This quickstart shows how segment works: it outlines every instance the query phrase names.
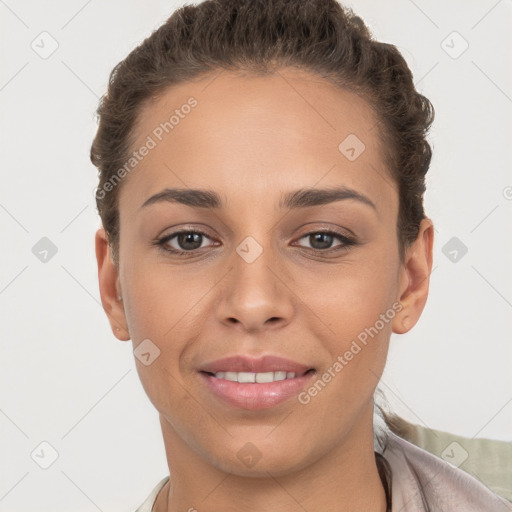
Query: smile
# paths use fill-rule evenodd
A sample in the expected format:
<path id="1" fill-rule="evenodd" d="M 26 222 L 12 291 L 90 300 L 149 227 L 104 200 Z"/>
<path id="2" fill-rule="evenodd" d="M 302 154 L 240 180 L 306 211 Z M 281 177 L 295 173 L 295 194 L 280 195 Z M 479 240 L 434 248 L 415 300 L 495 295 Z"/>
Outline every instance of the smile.
<path id="1" fill-rule="evenodd" d="M 213 373 L 201 371 L 198 374 L 210 393 L 221 402 L 230 406 L 250 410 L 268 409 L 276 406 L 299 394 L 303 389 L 307 387 L 316 372 L 311 369 L 302 374 L 298 375 L 293 372 L 280 371 L 255 373 L 251 372 L 219 372 Z"/>

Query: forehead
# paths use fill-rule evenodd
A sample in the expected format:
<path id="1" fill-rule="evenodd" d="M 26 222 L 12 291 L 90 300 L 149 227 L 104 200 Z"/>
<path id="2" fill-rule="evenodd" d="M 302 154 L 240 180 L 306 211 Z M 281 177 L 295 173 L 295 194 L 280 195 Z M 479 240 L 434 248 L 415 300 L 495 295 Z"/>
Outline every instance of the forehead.
<path id="1" fill-rule="evenodd" d="M 137 122 L 133 150 L 138 151 L 145 145 L 151 148 L 128 175 L 126 191 L 121 192 L 120 207 L 124 196 L 130 196 L 130 203 L 142 204 L 143 199 L 167 186 L 218 189 L 225 197 L 261 194 L 270 200 L 270 192 L 291 189 L 290 184 L 303 187 L 341 185 L 354 188 L 379 200 L 389 201 L 396 191 L 383 160 L 377 117 L 370 105 L 356 94 L 338 87 L 318 76 L 288 68 L 271 75 L 236 74 L 225 71 L 213 73 L 196 80 L 169 87 L 144 105 Z"/>

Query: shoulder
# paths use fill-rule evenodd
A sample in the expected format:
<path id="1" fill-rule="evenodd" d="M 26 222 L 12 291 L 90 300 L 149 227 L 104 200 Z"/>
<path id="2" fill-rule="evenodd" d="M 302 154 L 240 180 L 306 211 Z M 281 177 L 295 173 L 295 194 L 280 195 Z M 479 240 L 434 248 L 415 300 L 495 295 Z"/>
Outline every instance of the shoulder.
<path id="1" fill-rule="evenodd" d="M 170 476 L 168 475 L 159 482 L 153 489 L 149 495 L 141 505 L 137 508 L 135 512 L 152 512 L 152 509 L 155 502 L 158 494 L 168 480 L 169 480 Z"/>
<path id="2" fill-rule="evenodd" d="M 436 456 L 397 436 L 388 430 L 385 437 L 385 446 L 382 454 L 390 466 L 392 482 L 392 510 L 404 512 L 434 511 L 439 512 L 503 512 L 512 511 L 512 503 L 494 493 L 478 480 L 464 471 L 453 466 Z"/>

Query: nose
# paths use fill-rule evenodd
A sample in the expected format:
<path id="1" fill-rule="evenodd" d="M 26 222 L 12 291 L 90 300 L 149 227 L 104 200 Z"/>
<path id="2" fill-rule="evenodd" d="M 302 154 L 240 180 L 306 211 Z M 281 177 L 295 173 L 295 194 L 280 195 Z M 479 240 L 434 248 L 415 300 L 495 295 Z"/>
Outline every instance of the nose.
<path id="1" fill-rule="evenodd" d="M 270 328 L 281 328 L 290 322 L 294 312 L 294 305 L 293 294 L 290 288 L 291 279 L 280 263 L 268 248 L 261 248 L 261 253 L 253 260 L 254 252 L 257 248 L 249 242 L 249 245 L 240 245 L 230 261 L 230 269 L 223 280 L 224 284 L 218 292 L 219 296 L 216 309 L 216 314 L 219 321 L 232 328 L 236 327 L 242 330 L 252 332 Z M 252 257 L 245 256 L 253 251 Z M 244 253 L 246 248 L 250 249 Z"/>

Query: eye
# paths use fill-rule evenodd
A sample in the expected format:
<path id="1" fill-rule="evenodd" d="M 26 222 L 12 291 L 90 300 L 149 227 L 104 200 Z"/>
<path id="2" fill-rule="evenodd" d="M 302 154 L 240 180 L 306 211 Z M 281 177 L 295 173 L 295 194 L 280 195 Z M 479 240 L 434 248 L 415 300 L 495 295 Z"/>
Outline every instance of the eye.
<path id="1" fill-rule="evenodd" d="M 211 239 L 208 234 L 200 230 L 182 230 L 166 235 L 155 242 L 163 251 L 177 255 L 189 256 L 200 249 L 208 246 L 208 244 L 204 245 L 205 239 Z M 300 246 L 313 251 L 324 253 L 345 249 L 350 246 L 358 244 L 356 241 L 341 233 L 333 231 L 314 231 L 303 236 L 298 240 L 307 239 L 311 245 L 310 247 L 299 245 Z M 341 243 L 333 246 L 336 239 Z"/>
<path id="2" fill-rule="evenodd" d="M 156 243 L 164 250 L 176 254 L 189 254 L 203 247 L 204 238 L 209 238 L 207 234 L 201 231 L 195 230 L 182 230 L 177 232 L 167 235 L 159 239 Z"/>
<path id="3" fill-rule="evenodd" d="M 333 231 L 318 231 L 314 232 L 311 232 L 303 236 L 298 240 L 307 239 L 311 245 L 311 247 L 305 247 L 320 252 L 328 252 L 331 250 L 339 250 L 356 244 L 356 241 L 340 233 Z M 341 243 L 333 247 L 332 244 L 337 238 Z"/>

